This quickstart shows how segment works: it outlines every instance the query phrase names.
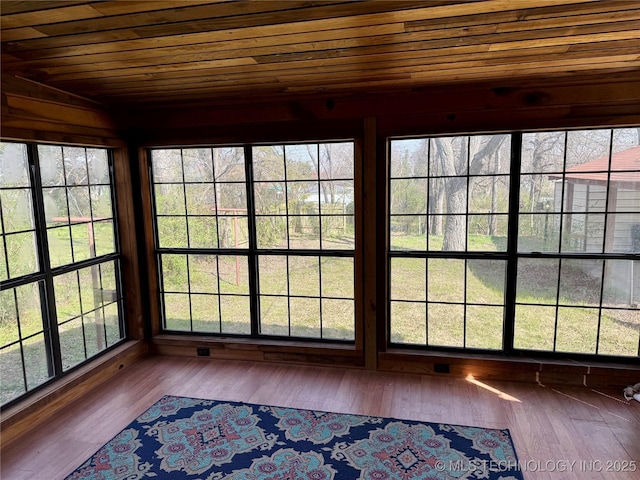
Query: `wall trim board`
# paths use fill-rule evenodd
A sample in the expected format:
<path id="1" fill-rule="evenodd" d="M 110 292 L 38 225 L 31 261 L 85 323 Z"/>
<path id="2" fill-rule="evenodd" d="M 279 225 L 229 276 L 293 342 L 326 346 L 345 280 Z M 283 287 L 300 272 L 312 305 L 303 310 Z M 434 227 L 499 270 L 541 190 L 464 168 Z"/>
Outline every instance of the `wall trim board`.
<path id="1" fill-rule="evenodd" d="M 600 362 L 581 362 L 573 360 L 534 358 L 510 358 L 497 355 L 493 356 L 484 355 L 424 352 L 407 352 L 400 349 L 392 349 L 379 355 L 379 370 L 391 372 L 471 378 L 484 381 L 512 381 L 534 383 L 544 385 L 572 385 L 593 388 L 617 387 L 621 389 L 628 385 L 637 383 L 640 372 L 640 365 L 616 363 L 612 364 Z M 444 368 L 448 368 L 449 373 L 439 373 Z"/>
<path id="2" fill-rule="evenodd" d="M 159 334 L 150 340 L 150 353 L 159 355 L 188 356 L 193 357 L 198 356 L 198 349 L 208 349 L 209 354 L 205 356 L 215 359 L 228 359 L 292 363 L 342 366 L 347 367 L 362 367 L 364 363 L 364 352 L 353 345 L 347 344 L 328 344 L 316 342 L 290 341 L 244 338 L 229 338 L 202 336 Z"/>

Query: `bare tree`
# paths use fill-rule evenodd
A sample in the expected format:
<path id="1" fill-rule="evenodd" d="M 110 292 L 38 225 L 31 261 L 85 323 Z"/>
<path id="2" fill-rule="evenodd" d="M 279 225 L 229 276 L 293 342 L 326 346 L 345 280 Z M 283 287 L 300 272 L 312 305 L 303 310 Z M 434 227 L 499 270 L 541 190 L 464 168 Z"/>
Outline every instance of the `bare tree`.
<path id="1" fill-rule="evenodd" d="M 467 166 L 470 173 L 477 174 L 483 171 L 489 158 L 491 158 L 508 137 L 504 135 L 489 136 L 485 143 L 486 137 L 482 137 L 478 141 L 484 142 L 479 145 L 475 145 L 475 153 L 468 159 L 468 155 L 471 151 L 471 137 L 450 137 L 433 139 L 436 151 L 434 159 L 438 162 L 443 175 L 447 176 L 445 188 L 445 203 L 447 212 L 442 251 L 457 251 L 464 250 L 465 246 L 466 218 L 463 214 L 467 211 L 467 176 Z"/>

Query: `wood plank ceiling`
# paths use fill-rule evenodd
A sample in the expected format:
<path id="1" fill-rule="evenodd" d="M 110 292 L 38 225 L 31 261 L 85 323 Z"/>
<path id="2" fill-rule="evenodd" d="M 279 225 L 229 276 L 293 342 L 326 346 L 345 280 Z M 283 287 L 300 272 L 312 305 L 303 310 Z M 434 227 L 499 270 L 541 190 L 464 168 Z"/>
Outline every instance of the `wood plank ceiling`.
<path id="1" fill-rule="evenodd" d="M 494 0 L 412 1 L 394 0 L 342 1 L 259 0 L 53 1 L 2 1 L 1 6 L 2 72 L 25 78 L 110 105 L 171 103 L 238 97 L 349 92 L 372 92 L 390 88 L 413 89 L 456 82 L 492 81 L 539 76 L 551 77 L 635 71 L 640 69 L 640 2 L 629 0 Z"/>

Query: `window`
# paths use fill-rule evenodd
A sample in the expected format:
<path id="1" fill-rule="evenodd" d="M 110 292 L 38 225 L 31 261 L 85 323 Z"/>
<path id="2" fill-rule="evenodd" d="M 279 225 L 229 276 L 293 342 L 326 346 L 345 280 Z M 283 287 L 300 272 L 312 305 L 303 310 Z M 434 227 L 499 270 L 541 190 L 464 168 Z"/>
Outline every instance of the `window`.
<path id="1" fill-rule="evenodd" d="M 452 348 L 592 355 L 638 356 L 640 347 L 639 277 L 640 227 L 640 129 L 605 130 L 397 139 L 390 140 L 389 226 L 390 296 L 389 325 L 390 343 L 435 348 Z"/>
<path id="2" fill-rule="evenodd" d="M 0 300 L 0 364 L 2 371 L 1 403 L 6 404 L 119 342 L 124 336 L 118 253 L 114 223 L 114 206 L 108 150 L 15 143 L 0 143 L 0 221 L 1 227 Z"/>
<path id="3" fill-rule="evenodd" d="M 510 137 L 506 135 L 490 135 L 393 140 L 391 144 L 389 209 L 390 213 L 391 342 L 427 346 L 490 349 L 502 349 L 502 330 L 504 311 L 507 217 L 508 206 Z"/>
<path id="4" fill-rule="evenodd" d="M 355 340 L 354 252 L 355 248 L 354 203 L 354 144 L 349 142 L 285 145 L 265 145 L 249 147 L 215 147 L 192 149 L 153 149 L 151 153 L 156 230 L 156 246 L 164 330 L 175 331 L 346 341 Z"/>
<path id="5" fill-rule="evenodd" d="M 528 133 L 523 135 L 521 162 L 517 272 L 514 347 L 519 349 L 606 355 L 634 356 L 639 354 L 640 302 L 640 242 L 640 131 L 636 129 Z"/>

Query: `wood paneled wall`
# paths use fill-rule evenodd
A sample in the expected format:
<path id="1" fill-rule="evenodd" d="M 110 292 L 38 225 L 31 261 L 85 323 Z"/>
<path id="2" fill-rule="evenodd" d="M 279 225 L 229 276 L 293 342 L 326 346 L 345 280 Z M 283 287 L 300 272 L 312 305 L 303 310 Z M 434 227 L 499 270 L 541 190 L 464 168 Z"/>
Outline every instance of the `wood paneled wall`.
<path id="1" fill-rule="evenodd" d="M 121 368 L 137 361 L 147 352 L 148 347 L 144 339 L 144 322 L 141 298 L 139 263 L 135 226 L 134 199 L 129 158 L 125 142 L 117 131 L 115 118 L 103 107 L 93 102 L 30 82 L 2 75 L 2 140 L 82 145 L 114 148 L 114 175 L 118 214 L 118 227 L 120 235 L 121 259 L 126 325 L 129 341 L 91 361 L 86 365 L 3 411 L 1 427 L 3 445 L 44 421 L 58 410 L 117 373 Z"/>
<path id="2" fill-rule="evenodd" d="M 142 339 L 144 326 L 155 337 L 139 343 L 127 358 L 134 362 L 148 345 L 154 354 L 196 356 L 196 347 L 209 346 L 214 358 L 340 365 L 397 372 L 434 373 L 435 363 L 450 363 L 452 375 L 468 375 L 483 378 L 593 385 L 617 384 L 633 380 L 639 370 L 635 366 L 557 365 L 535 361 L 479 358 L 471 356 L 431 356 L 403 351 L 386 351 L 385 274 L 385 218 L 376 218 L 375 212 L 384 211 L 386 158 L 386 137 L 398 135 L 553 128 L 640 125 L 640 72 L 627 72 L 607 76 L 569 77 L 530 80 L 516 83 L 474 84 L 435 87 L 420 91 L 391 90 L 365 96 L 354 94 L 312 96 L 252 98 L 251 102 L 238 98 L 139 110 L 109 110 L 99 104 L 28 81 L 2 76 L 2 138 L 7 139 L 115 147 L 116 187 L 118 193 L 128 327 L 131 338 Z M 361 212 L 367 219 L 360 234 L 367 239 L 362 250 L 362 289 L 363 343 L 356 348 L 270 342 L 219 340 L 159 334 L 159 315 L 155 303 L 153 243 L 150 227 L 150 202 L 144 146 L 334 139 L 354 138 L 363 157 Z M 116 374 L 117 355 L 109 365 L 100 363 L 77 384 L 67 385 L 66 395 L 50 393 L 52 401 L 68 402 L 107 375 Z M 32 409 L 12 422 L 22 432 L 52 408 L 48 400 L 39 400 L 39 414 Z M 143 318 L 142 300 L 150 294 L 150 318 Z M 140 288 L 140 271 L 148 272 L 149 291 Z M 141 221 L 144 238 L 137 243 L 136 228 Z M 147 205 L 141 213 L 135 205 Z"/>
<path id="3" fill-rule="evenodd" d="M 56 143 L 73 143 L 101 147 L 121 147 L 126 146 L 118 132 L 115 120 L 103 105 L 30 81 L 3 74 L 0 93 L 2 122 L 2 138 L 8 140 L 25 140 Z"/>

